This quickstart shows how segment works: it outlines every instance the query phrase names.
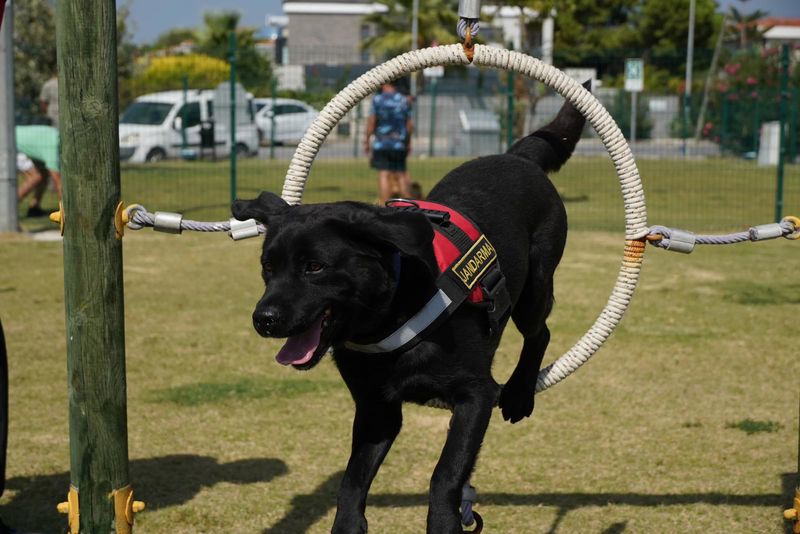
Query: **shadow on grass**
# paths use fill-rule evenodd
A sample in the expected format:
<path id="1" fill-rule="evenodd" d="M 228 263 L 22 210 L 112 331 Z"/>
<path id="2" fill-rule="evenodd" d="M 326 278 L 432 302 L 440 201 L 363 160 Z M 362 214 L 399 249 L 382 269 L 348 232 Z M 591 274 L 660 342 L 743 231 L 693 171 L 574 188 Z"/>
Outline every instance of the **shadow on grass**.
<path id="1" fill-rule="evenodd" d="M 248 459 L 221 464 L 213 457 L 192 455 L 171 455 L 157 458 L 132 460 L 129 465 L 129 473 L 137 498 L 145 501 L 150 510 L 180 505 L 189 501 L 204 488 L 223 482 L 246 484 L 270 481 L 289 472 L 286 463 L 277 459 Z M 6 489 L 16 492 L 7 504 L 0 508 L 0 515 L 6 523 L 24 531 L 48 533 L 62 532 L 66 524 L 66 518 L 56 512 L 56 504 L 65 500 L 69 485 L 69 472 L 43 476 L 17 477 L 6 481 Z"/>
<path id="2" fill-rule="evenodd" d="M 556 516 L 547 533 L 558 534 L 560 524 L 569 512 L 585 507 L 625 506 L 656 507 L 686 505 L 740 506 L 774 507 L 778 519 L 784 508 L 790 507 L 795 489 L 796 473 L 782 475 L 781 493 L 734 495 L 715 492 L 705 493 L 665 494 L 617 493 L 556 493 L 516 494 L 495 492 L 478 493 L 478 503 L 482 506 L 541 506 L 557 508 Z M 343 472 L 338 472 L 327 479 L 311 494 L 294 496 L 290 509 L 278 523 L 262 532 L 262 534 L 295 534 L 307 531 L 334 507 L 337 493 Z M 369 497 L 367 507 L 423 507 L 428 505 L 428 496 L 423 494 L 376 494 Z M 618 522 L 609 526 L 602 534 L 623 534 L 626 530 L 628 522 Z M 485 508 L 482 513 L 487 525 L 487 530 L 491 530 L 491 512 Z M 786 522 L 786 532 L 791 533 L 791 525 Z"/>

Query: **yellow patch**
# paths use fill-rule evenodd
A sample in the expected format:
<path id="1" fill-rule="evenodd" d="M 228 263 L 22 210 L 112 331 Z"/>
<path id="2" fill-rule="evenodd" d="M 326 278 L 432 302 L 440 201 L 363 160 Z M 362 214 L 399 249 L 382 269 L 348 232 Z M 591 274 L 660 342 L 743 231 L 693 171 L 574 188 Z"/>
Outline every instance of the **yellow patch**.
<path id="1" fill-rule="evenodd" d="M 467 252 L 456 264 L 451 267 L 452 271 L 467 288 L 471 289 L 484 273 L 488 267 L 492 265 L 497 259 L 496 251 L 484 234 L 479 237 L 479 238 Z"/>

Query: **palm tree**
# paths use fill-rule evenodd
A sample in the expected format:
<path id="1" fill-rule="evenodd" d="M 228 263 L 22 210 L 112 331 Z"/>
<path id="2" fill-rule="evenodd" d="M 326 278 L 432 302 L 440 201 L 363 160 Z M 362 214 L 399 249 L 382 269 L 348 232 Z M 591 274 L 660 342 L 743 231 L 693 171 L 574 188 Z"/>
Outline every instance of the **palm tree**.
<path id="1" fill-rule="evenodd" d="M 239 23 L 240 15 L 237 11 L 206 11 L 203 15 L 204 25 L 197 32 L 199 44 L 199 48 L 203 52 L 209 55 L 223 59 L 227 59 L 229 42 L 229 34 L 236 31 Z"/>
<path id="2" fill-rule="evenodd" d="M 412 49 L 411 34 L 412 0 L 378 0 L 387 7 L 387 12 L 371 14 L 365 17 L 363 22 L 372 23 L 377 27 L 377 35 L 368 38 L 362 42 L 362 48 L 370 51 L 378 58 L 389 57 Z M 457 3 L 452 0 L 419 0 L 418 36 L 417 49 L 436 43 L 447 44 L 458 42 L 455 27 L 458 21 Z"/>
<path id="3" fill-rule="evenodd" d="M 730 13 L 728 17 L 730 24 L 731 31 L 728 38 L 730 40 L 738 40 L 740 48 L 745 48 L 750 44 L 758 43 L 763 40 L 764 33 L 770 28 L 758 28 L 758 21 L 768 15 L 766 11 L 758 10 L 754 11 L 749 14 L 730 5 Z M 740 0 L 744 4 L 749 0 Z"/>
<path id="4" fill-rule="evenodd" d="M 229 39 L 231 32 L 236 32 L 236 49 L 237 71 L 239 79 L 246 88 L 257 95 L 266 95 L 270 90 L 271 66 L 269 60 L 256 50 L 256 29 L 239 27 L 240 15 L 237 11 L 222 11 L 216 12 L 211 11 L 203 13 L 204 26 L 197 31 L 198 43 L 197 51 L 229 62 Z"/>

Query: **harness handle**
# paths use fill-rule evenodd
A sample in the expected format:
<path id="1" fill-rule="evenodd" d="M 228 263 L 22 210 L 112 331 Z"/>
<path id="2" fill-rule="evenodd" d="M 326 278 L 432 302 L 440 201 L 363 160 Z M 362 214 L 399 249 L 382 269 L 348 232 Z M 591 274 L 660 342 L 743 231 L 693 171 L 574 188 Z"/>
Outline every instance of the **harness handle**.
<path id="1" fill-rule="evenodd" d="M 435 210 L 427 208 L 421 208 L 417 202 L 409 199 L 396 198 L 387 200 L 385 204 L 387 207 L 391 207 L 398 210 L 423 213 L 431 222 L 440 226 L 444 226 L 450 222 L 450 214 L 445 211 Z M 401 203 L 412 204 L 410 205 L 406 205 L 396 206 L 397 203 Z"/>

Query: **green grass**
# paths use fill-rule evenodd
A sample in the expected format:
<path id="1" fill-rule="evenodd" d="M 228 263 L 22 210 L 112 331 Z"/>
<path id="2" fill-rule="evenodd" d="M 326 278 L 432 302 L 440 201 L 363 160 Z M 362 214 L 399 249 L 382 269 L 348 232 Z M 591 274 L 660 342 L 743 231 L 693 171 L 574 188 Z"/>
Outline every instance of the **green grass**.
<path id="1" fill-rule="evenodd" d="M 773 421 L 755 421 L 751 419 L 746 419 L 733 423 L 728 423 L 726 427 L 737 429 L 742 431 L 749 435 L 764 432 L 771 433 L 780 431 L 783 427 L 780 423 Z"/>
<path id="2" fill-rule="evenodd" d="M 319 384 L 310 380 L 301 380 L 289 382 L 270 379 L 262 379 L 258 381 L 250 379 L 239 379 L 234 381 L 222 382 L 206 382 L 172 387 L 154 391 L 152 397 L 154 402 L 169 402 L 183 406 L 196 406 L 201 404 L 218 403 L 226 401 L 237 401 L 270 397 L 278 397 L 293 398 L 311 394 L 323 394 L 326 388 Z"/>
<path id="3" fill-rule="evenodd" d="M 784 532 L 781 512 L 794 488 L 798 447 L 797 378 L 797 243 L 781 239 L 763 243 L 699 248 L 689 257 L 649 248 L 639 289 L 622 324 L 599 354 L 580 371 L 537 399 L 535 417 L 515 426 L 494 415 L 473 480 L 487 532 L 616 533 Z M 130 471 L 137 498 L 149 505 L 137 519 L 137 531 L 152 533 L 325 533 L 332 523 L 338 480 L 348 456 L 353 404 L 329 357 L 307 374 L 284 368 L 273 361 L 278 344 L 260 339 L 251 327 L 250 313 L 261 292 L 257 239 L 234 244 L 222 235 L 169 236 L 146 231 L 126 233 L 124 255 Z M 11 413 L 6 492 L 0 501 L 0 517 L 24 531 L 47 533 L 62 531 L 66 521 L 54 509 L 67 493 L 69 464 L 62 258 L 62 244 L 37 242 L 23 236 L 1 236 L 0 306 L 10 354 Z M 566 199 L 573 227 L 557 279 L 549 361 L 566 351 L 594 321 L 614 284 L 623 245 L 621 231 L 585 231 L 574 228 L 617 226 L 604 219 L 611 210 L 593 204 L 619 195 L 598 160 L 576 159 L 555 178 Z M 446 435 L 449 417 L 446 411 L 410 406 L 404 410 L 404 428 L 373 485 L 367 512 L 372 532 L 410 534 L 424 531 L 427 485 Z M 703 201 L 680 189 L 683 165 L 642 161 L 652 222 L 699 224 L 708 218 L 726 226 L 770 220 L 769 194 L 744 189 L 760 206 L 728 199 L 746 197 L 726 181 L 746 188 L 762 171 L 726 173 L 723 162 L 686 162 L 685 172 L 706 169 L 722 199 Z M 509 376 L 521 346 L 521 337 L 510 328 L 498 351 L 493 372 L 500 382 Z M 180 195 L 146 198 L 144 189 L 125 198 L 160 210 L 180 206 Z M 242 177 L 242 184 L 255 194 L 259 182 L 277 191 L 282 180 L 276 162 L 273 175 Z M 313 176 L 308 192 L 322 198 L 336 182 Z M 670 214 L 672 202 L 707 206 L 703 213 Z M 364 169 L 362 186 L 347 186 L 369 200 L 373 175 Z M 353 169 L 352 163 L 324 162 L 319 170 Z M 452 162 L 436 160 L 427 172 L 440 175 Z M 655 185 L 675 183 L 674 200 Z M 166 179 L 144 167 L 143 181 Z"/>

